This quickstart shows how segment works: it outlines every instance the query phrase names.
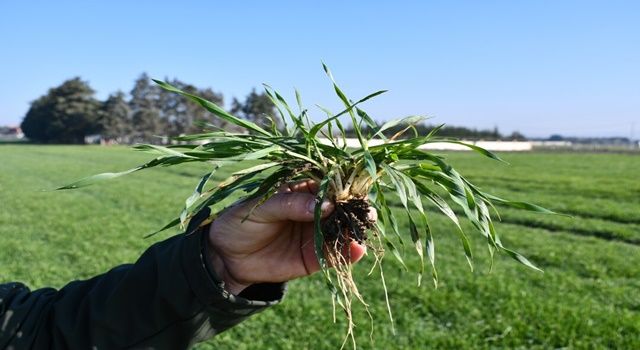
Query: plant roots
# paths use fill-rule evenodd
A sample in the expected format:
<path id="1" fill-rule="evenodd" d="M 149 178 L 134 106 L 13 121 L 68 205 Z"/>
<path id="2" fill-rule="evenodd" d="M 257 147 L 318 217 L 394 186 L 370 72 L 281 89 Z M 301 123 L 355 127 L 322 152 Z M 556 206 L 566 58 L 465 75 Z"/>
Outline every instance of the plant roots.
<path id="1" fill-rule="evenodd" d="M 325 235 L 325 243 L 328 246 L 336 246 L 339 253 L 353 241 L 364 244 L 367 237 L 367 231 L 374 227 L 374 222 L 369 216 L 369 202 L 364 198 L 352 198 L 345 201 L 336 201 L 335 205 L 335 209 L 331 215 L 324 220 L 322 229 Z"/>

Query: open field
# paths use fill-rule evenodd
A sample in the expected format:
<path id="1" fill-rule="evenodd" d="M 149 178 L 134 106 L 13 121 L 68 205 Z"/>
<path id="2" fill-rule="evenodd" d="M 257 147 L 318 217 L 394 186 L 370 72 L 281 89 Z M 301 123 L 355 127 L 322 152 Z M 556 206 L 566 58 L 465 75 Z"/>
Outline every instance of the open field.
<path id="1" fill-rule="evenodd" d="M 358 264 L 360 286 L 375 320 L 371 341 L 369 317 L 359 309 L 358 345 L 364 349 L 490 349 L 499 348 L 543 349 L 560 348 L 583 349 L 640 349 L 640 156 L 632 154 L 545 153 L 501 154 L 511 165 L 500 164 L 473 153 L 451 153 L 446 155 L 461 172 L 482 188 L 509 199 L 530 201 L 574 216 L 570 218 L 535 214 L 504 208 L 497 227 L 506 246 L 517 249 L 545 270 L 544 275 L 529 269 L 500 254 L 490 274 L 485 241 L 466 224 L 476 257 L 476 272 L 470 273 L 452 225 L 442 215 L 432 214 L 441 286 L 435 290 L 427 278 L 420 288 L 414 284 L 418 261 L 408 246 L 405 260 L 414 270 L 405 273 L 390 255 L 384 266 L 398 334 L 392 335 L 378 276 L 366 276 L 371 260 Z M 131 262 L 152 242 L 170 236 L 168 232 L 148 241 L 141 236 L 160 227 L 180 210 L 180 204 L 191 192 L 197 175 L 204 173 L 202 165 L 153 170 L 81 190 L 65 192 L 42 192 L 75 179 L 102 171 L 123 170 L 152 157 L 122 148 L 6 145 L 0 146 L 0 282 L 19 280 L 35 288 L 46 286 L 60 287 L 72 279 L 87 278 L 120 263 Z M 329 349 L 340 347 L 346 327 L 338 315 L 338 324 L 333 324 L 330 297 L 319 275 L 289 283 L 289 292 L 284 302 L 197 348 L 202 349 Z"/>

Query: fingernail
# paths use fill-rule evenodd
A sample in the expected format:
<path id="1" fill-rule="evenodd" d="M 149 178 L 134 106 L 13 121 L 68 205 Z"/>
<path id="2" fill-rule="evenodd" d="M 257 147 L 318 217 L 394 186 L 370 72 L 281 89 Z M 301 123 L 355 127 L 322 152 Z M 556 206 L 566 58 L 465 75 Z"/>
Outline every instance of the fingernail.
<path id="1" fill-rule="evenodd" d="M 314 213 L 315 209 L 316 202 L 315 199 L 313 199 L 309 201 L 307 207 L 309 208 L 307 208 L 309 212 Z"/>
<path id="2" fill-rule="evenodd" d="M 315 211 L 316 201 L 315 199 L 308 202 L 308 211 L 312 213 L 316 212 Z M 331 205 L 331 203 L 327 201 L 323 201 L 323 202 L 320 207 L 322 212 L 324 212 L 328 211 Z"/>

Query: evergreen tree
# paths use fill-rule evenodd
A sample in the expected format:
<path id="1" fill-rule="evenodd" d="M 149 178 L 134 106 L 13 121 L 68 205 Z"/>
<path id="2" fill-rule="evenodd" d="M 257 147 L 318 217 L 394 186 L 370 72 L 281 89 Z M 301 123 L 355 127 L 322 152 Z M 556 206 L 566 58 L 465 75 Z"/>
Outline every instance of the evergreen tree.
<path id="1" fill-rule="evenodd" d="M 33 101 L 21 125 L 22 130 L 28 138 L 36 142 L 51 143 L 63 143 L 84 144 L 86 136 L 99 131 L 100 127 L 99 120 L 99 103 L 94 97 L 94 91 L 88 83 L 77 77 L 64 82 L 59 86 L 49 90 L 47 94 Z"/>
<path id="2" fill-rule="evenodd" d="M 119 143 L 128 143 L 130 135 L 132 131 L 132 119 L 131 110 L 128 103 L 125 99 L 125 94 L 121 91 L 111 94 L 101 107 L 101 116 L 100 120 L 101 132 L 103 139 L 110 141 L 115 141 Z"/>
<path id="3" fill-rule="evenodd" d="M 132 114 L 132 142 L 141 142 L 156 143 L 160 140 L 155 136 L 159 135 L 163 136 L 167 134 L 167 123 L 162 112 L 163 105 L 161 100 L 162 96 L 161 88 L 154 84 L 145 72 L 135 82 L 134 87 L 131 92 L 131 99 L 129 104 Z"/>

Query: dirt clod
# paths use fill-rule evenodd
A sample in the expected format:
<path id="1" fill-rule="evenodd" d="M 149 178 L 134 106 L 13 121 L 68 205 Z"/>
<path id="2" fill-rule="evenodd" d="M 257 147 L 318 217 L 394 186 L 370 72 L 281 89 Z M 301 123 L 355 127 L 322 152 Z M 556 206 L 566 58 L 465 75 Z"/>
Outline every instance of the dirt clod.
<path id="1" fill-rule="evenodd" d="M 373 228 L 374 223 L 369 216 L 369 204 L 367 200 L 363 198 L 353 198 L 346 201 L 339 201 L 335 203 L 335 209 L 331 215 L 324 220 L 322 229 L 325 236 L 325 243 L 333 246 L 342 247 L 349 244 L 352 240 L 362 244 L 367 238 L 367 230 Z"/>

